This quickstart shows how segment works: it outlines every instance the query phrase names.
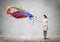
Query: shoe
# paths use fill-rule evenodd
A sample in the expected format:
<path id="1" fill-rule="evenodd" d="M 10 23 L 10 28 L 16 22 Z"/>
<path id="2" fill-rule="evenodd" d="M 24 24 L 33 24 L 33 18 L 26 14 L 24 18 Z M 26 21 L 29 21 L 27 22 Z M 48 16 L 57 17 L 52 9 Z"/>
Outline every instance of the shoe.
<path id="1" fill-rule="evenodd" d="M 45 38 L 43 39 L 48 39 L 46 38 Z"/>

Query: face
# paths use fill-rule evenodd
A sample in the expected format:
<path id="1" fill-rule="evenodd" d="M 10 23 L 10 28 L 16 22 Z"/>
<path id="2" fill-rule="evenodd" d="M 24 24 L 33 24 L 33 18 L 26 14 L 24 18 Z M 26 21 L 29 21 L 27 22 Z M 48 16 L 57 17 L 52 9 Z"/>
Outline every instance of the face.
<path id="1" fill-rule="evenodd" d="M 43 18 L 44 19 L 45 19 L 44 15 Z"/>

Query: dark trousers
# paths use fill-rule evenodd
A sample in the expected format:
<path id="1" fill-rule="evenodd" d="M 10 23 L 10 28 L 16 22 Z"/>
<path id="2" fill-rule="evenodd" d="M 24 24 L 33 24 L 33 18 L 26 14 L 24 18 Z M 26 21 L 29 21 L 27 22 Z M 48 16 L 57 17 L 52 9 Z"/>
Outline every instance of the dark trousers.
<path id="1" fill-rule="evenodd" d="M 47 36 L 47 31 L 43 31 L 44 33 L 44 38 L 48 37 Z"/>

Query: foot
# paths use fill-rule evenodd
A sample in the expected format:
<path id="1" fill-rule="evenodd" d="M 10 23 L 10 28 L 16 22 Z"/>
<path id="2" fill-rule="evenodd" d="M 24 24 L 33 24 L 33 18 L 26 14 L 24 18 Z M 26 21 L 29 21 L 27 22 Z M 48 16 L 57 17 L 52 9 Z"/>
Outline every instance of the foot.
<path id="1" fill-rule="evenodd" d="M 45 38 L 43 39 L 48 39 L 46 38 Z"/>

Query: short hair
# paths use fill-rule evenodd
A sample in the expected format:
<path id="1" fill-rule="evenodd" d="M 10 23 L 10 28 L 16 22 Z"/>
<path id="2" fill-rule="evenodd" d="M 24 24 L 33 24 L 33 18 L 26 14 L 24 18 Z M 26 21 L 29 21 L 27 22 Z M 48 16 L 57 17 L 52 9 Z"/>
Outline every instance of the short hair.
<path id="1" fill-rule="evenodd" d="M 46 18 L 48 17 L 46 15 L 42 15 Z"/>

